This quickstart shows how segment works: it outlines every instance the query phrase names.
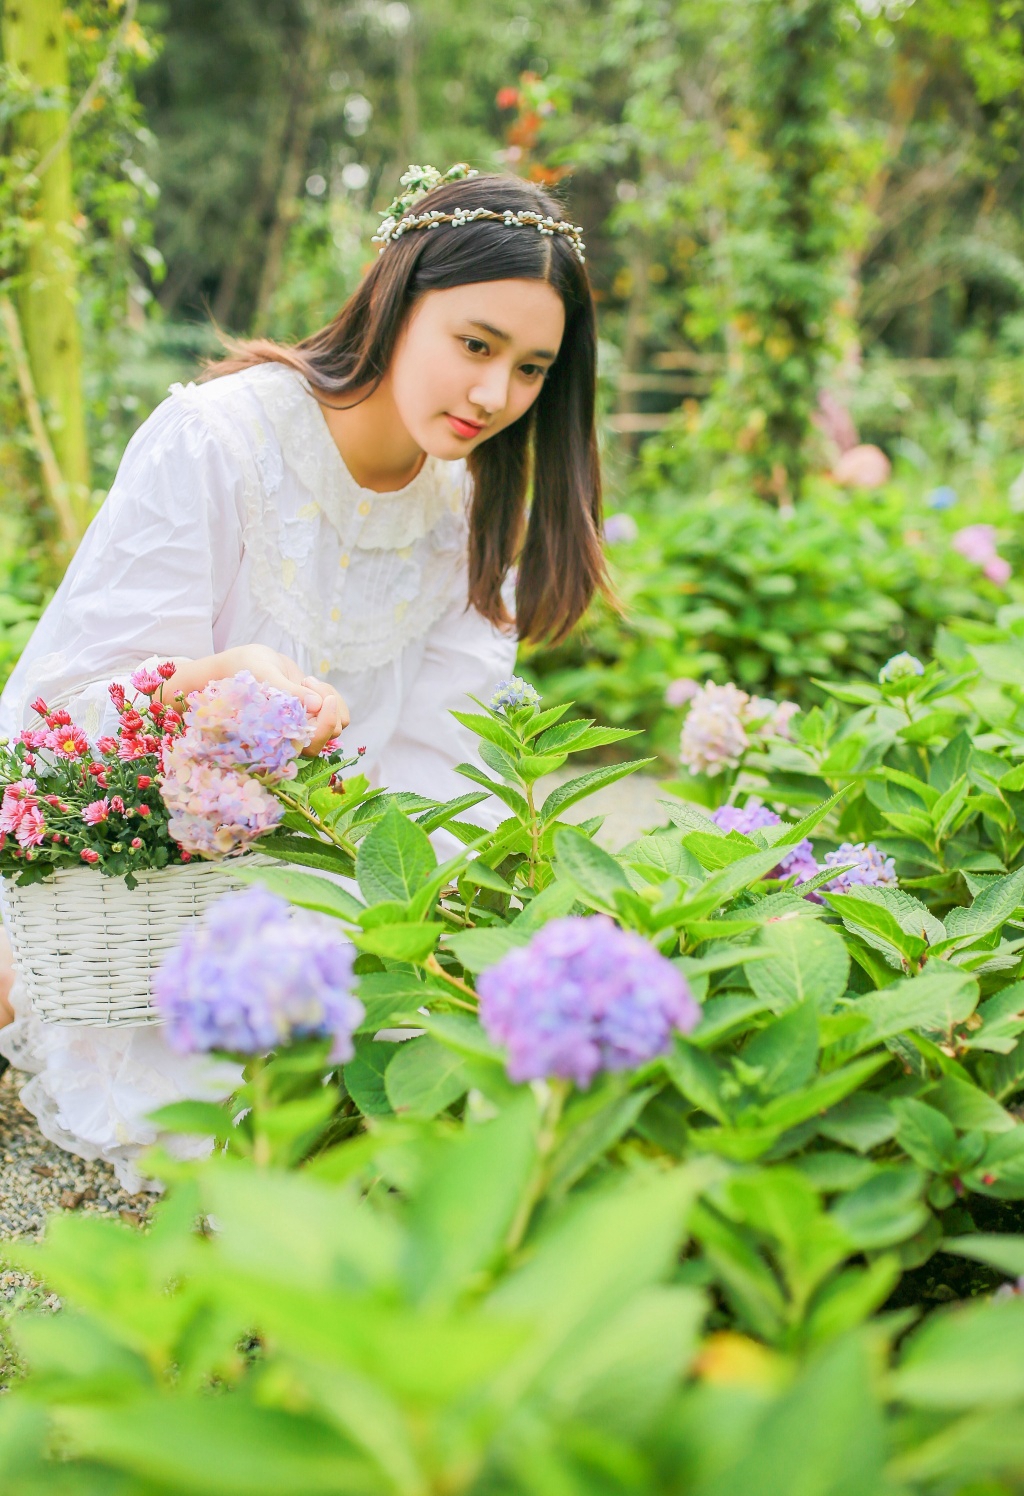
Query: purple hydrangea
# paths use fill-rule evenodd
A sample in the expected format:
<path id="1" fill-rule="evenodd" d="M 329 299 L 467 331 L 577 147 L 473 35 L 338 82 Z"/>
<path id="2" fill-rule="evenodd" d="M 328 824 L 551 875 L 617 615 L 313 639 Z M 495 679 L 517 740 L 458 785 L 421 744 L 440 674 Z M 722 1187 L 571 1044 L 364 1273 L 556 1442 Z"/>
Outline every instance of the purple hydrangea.
<path id="1" fill-rule="evenodd" d="M 744 806 L 727 805 L 719 807 L 711 814 L 711 820 L 726 833 L 735 830 L 746 836 L 756 830 L 780 824 L 781 818 L 766 807 L 757 797 L 751 796 Z M 797 882 L 805 882 L 817 875 L 818 867 L 810 840 L 806 838 L 786 849 L 777 867 L 772 870 L 771 877 L 787 878 L 795 875 Z"/>
<path id="2" fill-rule="evenodd" d="M 525 947 L 514 950 L 479 976 L 480 1019 L 490 1038 L 507 1049 L 509 1077 L 516 1082 L 561 1076 L 585 1088 L 599 1070 L 627 1071 L 668 1051 L 674 1030 L 689 1032 L 699 1020 L 700 1011 L 681 972 L 639 935 L 619 929 L 607 916 L 600 916 L 556 918 L 541 929 Z"/>
<path id="3" fill-rule="evenodd" d="M 241 671 L 231 678 L 215 680 L 189 697 L 184 739 L 195 759 L 226 769 L 251 768 L 277 779 L 295 777 L 295 759 L 312 737 L 312 726 L 302 703 L 296 696 L 257 681 L 250 671 Z"/>
<path id="4" fill-rule="evenodd" d="M 218 1051 L 259 1055 L 297 1038 L 333 1035 L 332 1059 L 345 1061 L 353 1057 L 352 1032 L 364 1016 L 363 1004 L 352 995 L 354 949 L 329 918 L 291 909 L 285 901 L 261 888 L 255 887 L 217 899 L 200 921 L 188 928 L 178 946 L 168 954 L 152 981 L 156 1005 L 166 1023 L 168 1043 L 180 1053 Z"/>
<path id="5" fill-rule="evenodd" d="M 850 866 L 848 870 L 822 886 L 824 892 L 848 893 L 853 886 L 895 886 L 897 882 L 894 858 L 885 856 L 873 843 L 843 843 L 839 848 L 826 854 L 821 868 Z"/>
<path id="6" fill-rule="evenodd" d="M 540 704 L 540 697 L 534 686 L 520 677 L 514 676 L 508 679 L 500 681 L 491 698 L 490 705 L 493 710 L 507 712 L 529 706 L 534 707 Z"/>
<path id="7" fill-rule="evenodd" d="M 634 517 L 627 513 L 618 512 L 608 515 L 604 521 L 603 534 L 605 543 L 611 545 L 635 542 L 639 535 L 639 527 Z"/>

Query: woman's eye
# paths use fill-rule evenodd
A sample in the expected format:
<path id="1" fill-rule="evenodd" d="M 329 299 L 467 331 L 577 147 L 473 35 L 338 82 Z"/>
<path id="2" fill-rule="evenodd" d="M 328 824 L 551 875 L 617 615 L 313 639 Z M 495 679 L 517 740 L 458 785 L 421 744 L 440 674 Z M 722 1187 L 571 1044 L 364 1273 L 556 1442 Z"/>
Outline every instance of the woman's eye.
<path id="1" fill-rule="evenodd" d="M 547 371 L 546 367 L 533 364 L 521 365 L 521 371 L 527 378 L 532 380 L 545 375 Z"/>
<path id="2" fill-rule="evenodd" d="M 474 354 L 485 354 L 489 351 L 486 343 L 478 338 L 466 337 L 463 341 L 468 351 Z"/>

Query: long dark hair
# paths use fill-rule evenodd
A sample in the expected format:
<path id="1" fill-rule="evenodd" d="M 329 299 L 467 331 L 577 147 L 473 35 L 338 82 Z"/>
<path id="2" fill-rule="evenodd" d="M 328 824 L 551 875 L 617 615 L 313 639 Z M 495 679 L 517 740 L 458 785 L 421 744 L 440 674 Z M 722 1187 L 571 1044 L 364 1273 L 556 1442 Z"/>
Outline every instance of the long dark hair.
<path id="1" fill-rule="evenodd" d="M 229 343 L 229 357 L 208 367 L 203 377 L 215 377 L 266 362 L 282 362 L 304 375 L 319 395 L 340 396 L 378 384 L 389 366 L 399 333 L 416 298 L 429 291 L 494 280 L 525 279 L 546 281 L 561 296 L 565 310 L 565 329 L 559 353 L 534 404 L 522 418 L 478 446 L 467 461 L 474 483 L 469 545 L 469 600 L 499 627 L 511 622 L 500 593 L 507 571 L 517 561 L 516 626 L 522 639 L 561 639 L 584 612 L 597 588 L 608 590 L 600 540 L 601 482 L 595 427 L 596 334 L 594 308 L 587 275 L 567 238 L 479 219 L 470 226 L 411 231 L 387 245 L 357 289 L 330 324 L 292 347 L 263 339 Z M 485 208 L 498 212 L 535 211 L 560 219 L 565 215 L 560 203 L 534 185 L 513 177 L 484 174 L 438 186 L 416 205 L 416 212 Z M 532 499 L 524 536 L 526 497 L 532 476 Z"/>

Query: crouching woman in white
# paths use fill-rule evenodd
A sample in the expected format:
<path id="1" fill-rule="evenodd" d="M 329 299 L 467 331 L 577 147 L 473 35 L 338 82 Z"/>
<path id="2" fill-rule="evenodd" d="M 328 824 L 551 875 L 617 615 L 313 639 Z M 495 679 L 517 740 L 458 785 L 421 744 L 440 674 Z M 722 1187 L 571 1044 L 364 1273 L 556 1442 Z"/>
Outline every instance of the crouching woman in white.
<path id="1" fill-rule="evenodd" d="M 564 635 L 604 580 L 599 539 L 600 483 L 594 428 L 595 327 L 579 234 L 541 190 L 514 178 L 482 175 L 447 180 L 383 225 L 384 250 L 332 324 L 293 348 L 262 341 L 238 346 L 197 385 L 176 388 L 133 437 L 111 491 L 1 698 L 0 734 L 26 726 L 35 697 L 66 707 L 93 740 L 114 725 L 106 684 L 155 659 L 175 661 L 170 690 L 186 692 L 242 669 L 301 698 L 316 721 L 312 752 L 348 724 L 374 782 L 443 798 L 466 790 L 453 766 L 473 753 L 473 741 L 448 713 L 469 695 L 486 696 L 513 667 L 517 638 Z M 21 1094 L 46 1135 L 65 1148 L 114 1163 L 124 1183 L 137 1183 L 133 1160 L 156 1133 L 146 1114 L 181 1095 L 223 1095 L 233 1079 L 213 1061 L 174 1056 L 157 1029 L 39 1023 L 20 994 L 15 973 L 12 1022 L 0 1033 L 0 1051 L 33 1077 Z M 502 595 L 516 562 L 514 624 Z"/>

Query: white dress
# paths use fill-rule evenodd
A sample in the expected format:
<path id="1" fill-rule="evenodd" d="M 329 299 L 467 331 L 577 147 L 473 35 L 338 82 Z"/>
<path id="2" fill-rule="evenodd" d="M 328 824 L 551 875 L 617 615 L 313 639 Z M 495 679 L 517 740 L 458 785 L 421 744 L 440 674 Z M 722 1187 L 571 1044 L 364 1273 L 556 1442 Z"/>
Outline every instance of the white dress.
<path id="1" fill-rule="evenodd" d="M 240 644 L 263 643 L 292 658 L 308 673 L 332 681 L 352 714 L 344 747 L 367 749 L 361 766 L 374 783 L 448 799 L 471 788 L 453 766 L 475 755 L 475 739 L 448 714 L 473 695 L 485 698 L 514 667 L 516 643 L 467 605 L 468 478 L 463 464 L 428 458 L 419 475 L 401 491 L 383 494 L 361 488 L 350 476 L 305 380 L 282 365 L 264 365 L 200 385 L 177 386 L 130 441 L 114 484 L 0 698 L 0 735 L 12 735 L 34 718 L 29 705 L 39 694 L 51 705 L 65 705 L 91 738 L 113 730 L 116 720 L 106 687 L 150 659 L 202 657 Z M 33 1076 L 21 1095 L 47 1137 L 73 1152 L 110 1161 L 128 1188 L 140 1184 L 133 1160 L 157 1135 L 145 1114 L 173 1099 L 224 1095 L 236 1073 L 209 1059 L 176 1057 L 157 1028 L 106 1028 L 38 1022 L 14 983 L 15 1022 L 0 1032 L 0 1051 Z"/>

